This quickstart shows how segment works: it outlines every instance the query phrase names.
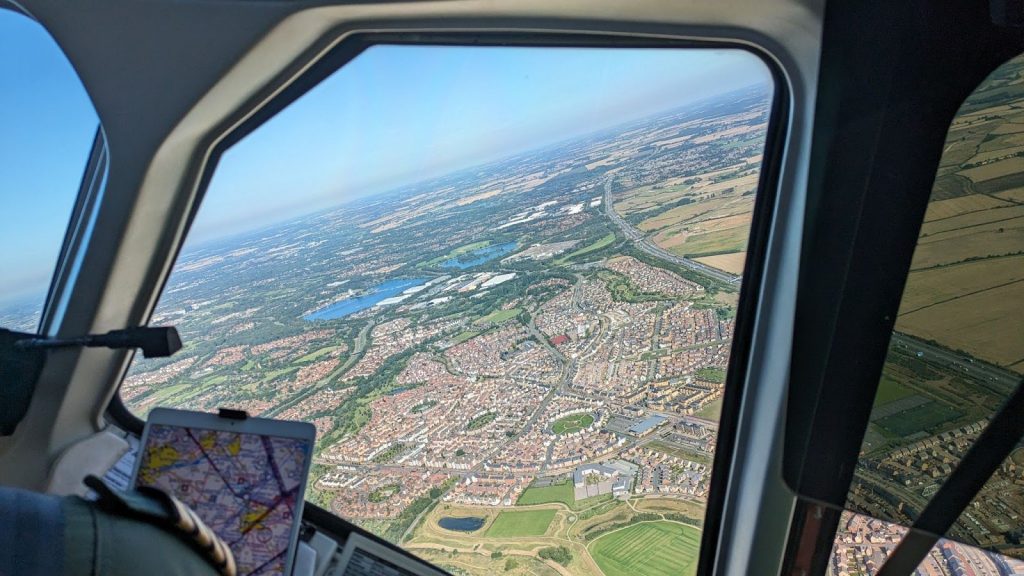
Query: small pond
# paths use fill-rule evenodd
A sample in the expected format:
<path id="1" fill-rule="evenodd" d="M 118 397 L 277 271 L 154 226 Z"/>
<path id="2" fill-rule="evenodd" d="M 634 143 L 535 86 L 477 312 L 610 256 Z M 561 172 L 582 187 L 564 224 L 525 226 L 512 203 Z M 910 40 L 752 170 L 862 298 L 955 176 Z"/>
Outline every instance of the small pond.
<path id="1" fill-rule="evenodd" d="M 479 517 L 450 517 L 446 516 L 441 518 L 438 522 L 439 526 L 448 530 L 468 532 L 472 532 L 480 529 L 485 524 L 485 518 Z"/>

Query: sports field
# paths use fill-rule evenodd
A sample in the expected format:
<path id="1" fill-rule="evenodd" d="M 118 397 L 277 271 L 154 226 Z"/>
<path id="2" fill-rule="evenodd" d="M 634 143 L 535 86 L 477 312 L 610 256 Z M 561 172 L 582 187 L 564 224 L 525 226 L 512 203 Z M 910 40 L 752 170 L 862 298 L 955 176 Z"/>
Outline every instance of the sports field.
<path id="1" fill-rule="evenodd" d="M 542 510 L 510 511 L 501 511 L 486 532 L 486 537 L 506 537 L 539 536 L 544 535 L 556 513 L 556 509 L 546 509 Z"/>
<path id="2" fill-rule="evenodd" d="M 914 390 L 898 382 L 887 375 L 883 374 L 877 390 L 874 402 L 874 406 L 878 406 L 913 395 Z"/>
<path id="3" fill-rule="evenodd" d="M 578 432 L 587 428 L 594 422 L 594 416 L 588 413 L 565 416 L 552 424 L 552 431 L 556 434 L 570 434 Z"/>
<path id="4" fill-rule="evenodd" d="M 642 523 L 603 535 L 596 540 L 587 548 L 606 576 L 634 576 L 639 573 L 648 576 L 683 576 L 695 573 L 701 533 L 695 528 L 672 522 L 658 521 Z"/>
<path id="5" fill-rule="evenodd" d="M 917 406 L 894 415 L 879 419 L 876 423 L 889 432 L 901 438 L 921 431 L 929 431 L 940 425 L 963 416 L 963 412 L 937 401 L 930 401 L 925 404 Z"/>

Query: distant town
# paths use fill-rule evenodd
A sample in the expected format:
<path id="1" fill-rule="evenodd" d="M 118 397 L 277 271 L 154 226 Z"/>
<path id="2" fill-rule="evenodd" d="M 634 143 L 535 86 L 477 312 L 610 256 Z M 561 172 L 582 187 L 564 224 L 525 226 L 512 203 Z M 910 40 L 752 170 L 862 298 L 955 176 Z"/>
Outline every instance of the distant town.
<path id="1" fill-rule="evenodd" d="M 171 360 L 135 362 L 120 391 L 127 404 L 141 415 L 155 405 L 207 410 L 227 405 L 271 417 L 312 421 L 319 435 L 309 499 L 451 570 L 469 573 L 615 574 L 627 555 L 647 550 L 654 562 L 643 574 L 695 568 L 747 240 L 768 120 L 769 92 L 755 87 L 589 136 L 187 251 L 177 265 L 152 323 L 178 325 L 186 347 Z"/>

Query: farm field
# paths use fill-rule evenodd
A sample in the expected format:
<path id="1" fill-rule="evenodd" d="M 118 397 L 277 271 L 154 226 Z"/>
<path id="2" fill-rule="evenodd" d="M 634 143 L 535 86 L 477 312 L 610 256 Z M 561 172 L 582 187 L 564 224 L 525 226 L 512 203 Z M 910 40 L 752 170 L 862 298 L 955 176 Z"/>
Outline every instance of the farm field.
<path id="1" fill-rule="evenodd" d="M 601 536 L 588 547 L 595 560 L 607 576 L 634 576 L 639 573 L 649 576 L 677 576 L 695 573 L 701 533 L 693 527 L 666 521 L 654 521 L 641 523 Z"/>
<path id="2" fill-rule="evenodd" d="M 900 315 L 898 320 L 899 331 L 936 341 L 949 348 L 964 351 L 975 357 L 1006 367 L 1021 360 L 1021 344 L 1024 337 L 1020 328 L 1021 302 L 1024 302 L 1024 280 L 1018 280 L 998 287 L 965 295 L 937 305 Z"/>
<path id="3" fill-rule="evenodd" d="M 540 536 L 544 535 L 555 516 L 557 510 L 551 509 L 543 509 L 541 510 L 507 511 L 501 511 L 486 532 L 486 537 L 509 537 Z"/>
<path id="4" fill-rule="evenodd" d="M 978 90 L 963 106 L 951 128 L 915 251 L 895 329 L 1019 372 L 1024 368 L 1021 352 L 1024 334 L 1019 328 L 1022 309 L 1018 304 L 1024 297 L 1024 125 L 1024 109 L 995 95 L 1004 79 L 996 81 L 995 88 Z"/>
<path id="5" fill-rule="evenodd" d="M 747 251 L 743 251 L 727 254 L 708 256 L 696 258 L 697 261 L 706 265 L 738 275 L 742 274 L 744 267 Z"/>

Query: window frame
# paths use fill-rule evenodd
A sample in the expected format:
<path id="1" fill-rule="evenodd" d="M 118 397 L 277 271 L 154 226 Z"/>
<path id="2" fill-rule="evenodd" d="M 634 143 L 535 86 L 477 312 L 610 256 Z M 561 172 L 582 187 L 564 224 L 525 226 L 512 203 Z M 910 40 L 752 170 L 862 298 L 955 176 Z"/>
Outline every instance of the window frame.
<path id="1" fill-rule="evenodd" d="M 780 63 L 762 46 L 730 39 L 708 40 L 647 34 L 554 32 L 508 29 L 457 30 L 436 29 L 354 32 L 342 25 L 308 48 L 279 75 L 281 86 L 277 90 L 267 87 L 254 95 L 247 104 L 219 124 L 219 138 L 210 143 L 208 156 L 202 166 L 194 166 L 198 182 L 194 199 L 187 214 L 181 239 L 170 254 L 171 269 L 177 261 L 187 236 L 222 154 L 232 146 L 371 46 L 377 45 L 476 46 L 555 48 L 738 49 L 757 57 L 768 70 L 773 82 L 772 101 L 750 230 L 723 396 L 723 401 L 698 560 L 698 576 L 716 574 L 721 544 L 722 524 L 735 457 L 742 403 L 746 392 L 752 346 L 766 272 L 766 261 L 773 228 L 791 123 L 792 99 L 790 84 Z M 140 435 L 145 423 L 124 404 L 119 388 L 132 360 L 128 354 L 106 413 L 107 419 L 128 432 Z M 170 276 L 168 272 L 159 284 L 155 294 L 162 295 Z"/>
<path id="2" fill-rule="evenodd" d="M 70 263 L 70 259 L 88 239 L 88 234 L 82 235 L 82 219 L 94 213 L 104 185 L 109 159 L 102 123 L 86 87 L 81 86 L 96 117 L 96 129 L 88 156 L 83 163 L 83 171 L 78 190 L 75 194 L 61 246 L 58 252 L 40 310 L 40 317 L 35 329 L 36 333 L 43 336 L 54 336 L 56 328 L 54 317 L 59 313 L 56 309 L 72 275 L 77 272 L 81 262 Z M 20 5 L 12 0 L 0 0 L 0 11 L 7 11 L 29 20 L 38 25 L 64 58 L 80 85 L 82 80 L 74 66 L 50 32 L 42 23 Z"/>
<path id="3" fill-rule="evenodd" d="M 786 553 L 785 573 L 823 574 L 827 568 L 839 522 L 841 506 L 850 487 L 908 274 L 948 130 L 961 104 L 988 75 L 1006 61 L 1024 52 L 1024 38 L 1017 27 L 999 25 L 989 3 L 932 3 L 925 0 L 910 0 L 893 5 L 848 2 L 831 4 L 826 14 L 814 137 L 804 245 L 802 251 L 785 436 L 783 477 L 798 498 Z M 877 90 L 864 90 L 867 83 L 876 83 Z"/>

